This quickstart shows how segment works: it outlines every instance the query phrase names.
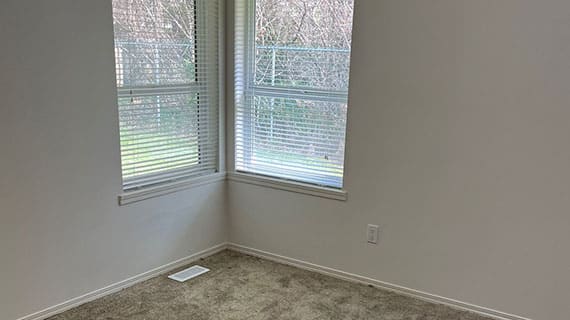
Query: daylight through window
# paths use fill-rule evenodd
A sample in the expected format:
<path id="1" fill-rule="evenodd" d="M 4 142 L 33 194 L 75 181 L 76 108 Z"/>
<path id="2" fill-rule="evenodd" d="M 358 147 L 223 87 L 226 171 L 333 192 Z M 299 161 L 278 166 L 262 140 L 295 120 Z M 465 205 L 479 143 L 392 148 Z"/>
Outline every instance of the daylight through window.
<path id="1" fill-rule="evenodd" d="M 342 188 L 343 178 L 346 119 L 353 8 L 353 0 L 258 0 L 248 2 L 250 6 L 244 29 L 244 40 L 241 49 L 238 36 L 236 48 L 245 52 L 243 74 L 238 74 L 242 63 L 237 55 L 236 64 L 236 97 L 237 101 L 236 120 L 236 170 L 337 188 Z"/>
<path id="2" fill-rule="evenodd" d="M 123 186 L 128 190 L 217 171 L 218 137 L 218 16 L 217 1 L 199 0 L 113 0 L 113 10 L 115 41 L 116 79 L 118 95 Z"/>

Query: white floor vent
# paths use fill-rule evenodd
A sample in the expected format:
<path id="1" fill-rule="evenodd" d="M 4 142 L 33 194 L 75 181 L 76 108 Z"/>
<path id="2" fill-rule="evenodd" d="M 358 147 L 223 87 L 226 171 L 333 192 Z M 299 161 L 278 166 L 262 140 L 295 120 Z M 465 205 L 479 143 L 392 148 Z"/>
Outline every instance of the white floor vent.
<path id="1" fill-rule="evenodd" d="M 188 280 L 203 274 L 211 270 L 208 269 L 197 265 L 195 265 L 171 275 L 167 277 L 169 278 L 180 282 L 184 282 Z"/>

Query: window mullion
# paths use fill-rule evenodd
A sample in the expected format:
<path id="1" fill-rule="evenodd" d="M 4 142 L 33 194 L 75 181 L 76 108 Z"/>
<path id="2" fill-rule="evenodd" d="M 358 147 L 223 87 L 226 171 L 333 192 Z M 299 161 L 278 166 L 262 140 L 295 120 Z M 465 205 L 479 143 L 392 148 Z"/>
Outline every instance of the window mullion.
<path id="1" fill-rule="evenodd" d="M 330 102 L 346 103 L 348 96 L 347 92 L 336 92 L 314 89 L 305 89 L 286 87 L 255 86 L 253 86 L 251 90 L 251 94 L 278 98 L 297 98 L 307 100 L 329 101 Z"/>
<path id="2" fill-rule="evenodd" d="M 197 83 L 189 83 L 185 85 L 171 86 L 149 87 L 124 87 L 118 88 L 117 92 L 119 97 L 142 96 L 166 95 L 169 94 L 182 94 L 187 93 L 198 92 L 203 89 L 203 84 Z"/>

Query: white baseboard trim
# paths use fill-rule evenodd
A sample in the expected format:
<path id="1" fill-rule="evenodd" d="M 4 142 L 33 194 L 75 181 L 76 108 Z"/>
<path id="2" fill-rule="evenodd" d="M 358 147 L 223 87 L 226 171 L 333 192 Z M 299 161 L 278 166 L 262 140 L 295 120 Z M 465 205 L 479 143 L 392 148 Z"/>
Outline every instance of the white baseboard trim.
<path id="1" fill-rule="evenodd" d="M 217 253 L 223 250 L 228 249 L 253 256 L 330 276 L 340 279 L 374 286 L 430 302 L 443 304 L 455 308 L 473 312 L 500 320 L 531 320 L 531 319 L 506 313 L 460 301 L 420 291 L 389 283 L 327 267 L 292 258 L 287 257 L 233 243 L 222 243 L 215 246 L 132 277 L 53 306 L 18 319 L 16 320 L 42 320 L 91 301 L 116 292 L 141 282 L 191 263 L 197 260 Z"/>
<path id="2" fill-rule="evenodd" d="M 108 286 L 77 297 L 56 305 L 34 313 L 17 319 L 18 320 L 42 320 L 104 296 L 114 293 L 123 289 L 183 266 L 205 257 L 212 255 L 226 249 L 228 245 L 225 242 L 186 257 L 172 262 L 121 281 Z"/>
<path id="3" fill-rule="evenodd" d="M 402 294 L 426 301 L 442 304 L 458 309 L 469 311 L 500 320 L 531 320 L 531 319 L 506 313 L 488 308 L 424 292 L 385 282 L 378 280 L 346 272 L 296 259 L 291 258 L 237 244 L 233 243 L 229 243 L 227 248 L 231 250 L 284 264 L 326 275 L 340 279 L 370 285 Z"/>

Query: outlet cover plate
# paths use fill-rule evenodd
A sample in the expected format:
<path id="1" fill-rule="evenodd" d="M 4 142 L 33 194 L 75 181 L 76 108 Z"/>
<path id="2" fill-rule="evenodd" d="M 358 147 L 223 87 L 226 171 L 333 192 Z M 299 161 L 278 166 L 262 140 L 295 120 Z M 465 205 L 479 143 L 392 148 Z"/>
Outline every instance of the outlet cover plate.
<path id="1" fill-rule="evenodd" d="M 377 225 L 369 224 L 367 227 L 367 235 L 366 233 L 367 238 L 367 242 L 371 244 L 376 244 L 378 243 L 379 233 L 379 226 Z"/>

